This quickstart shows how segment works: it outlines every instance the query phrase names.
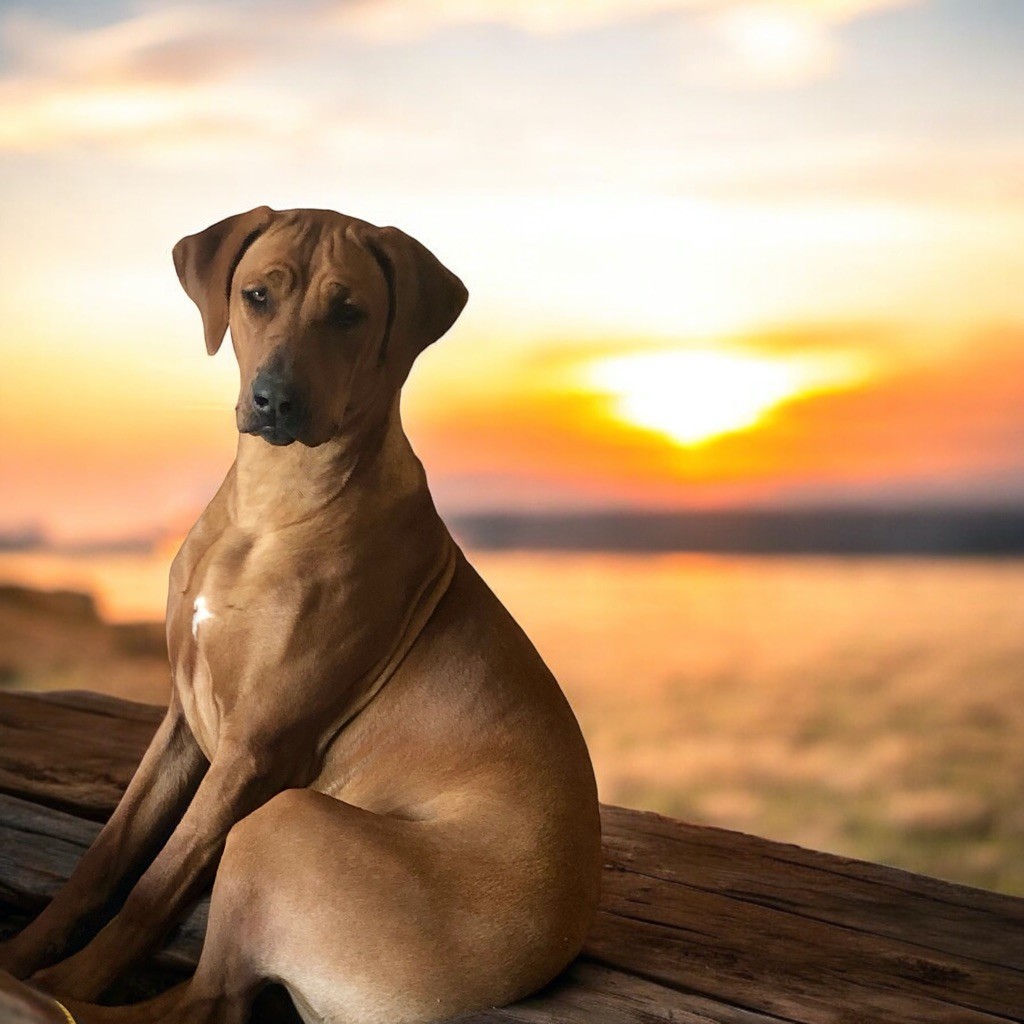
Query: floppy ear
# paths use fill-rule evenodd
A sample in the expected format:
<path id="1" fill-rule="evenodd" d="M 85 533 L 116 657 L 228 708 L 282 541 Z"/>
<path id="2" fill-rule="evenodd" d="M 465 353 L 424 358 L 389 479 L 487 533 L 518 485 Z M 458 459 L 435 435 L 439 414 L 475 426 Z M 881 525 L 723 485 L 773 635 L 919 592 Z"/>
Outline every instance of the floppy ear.
<path id="1" fill-rule="evenodd" d="M 422 244 L 396 227 L 371 228 L 363 236 L 363 241 L 380 265 L 388 286 L 389 302 L 388 318 L 379 358 L 380 363 L 391 359 L 403 380 L 420 352 L 447 332 L 457 319 L 468 299 L 468 292 L 460 279 L 450 271 Z"/>
<path id="2" fill-rule="evenodd" d="M 228 326 L 230 287 L 234 272 L 246 250 L 268 226 L 275 213 L 270 207 L 262 206 L 216 223 L 199 233 L 185 237 L 174 246 L 173 257 L 175 268 L 183 289 L 201 311 L 207 351 L 211 356 L 218 351 Z"/>

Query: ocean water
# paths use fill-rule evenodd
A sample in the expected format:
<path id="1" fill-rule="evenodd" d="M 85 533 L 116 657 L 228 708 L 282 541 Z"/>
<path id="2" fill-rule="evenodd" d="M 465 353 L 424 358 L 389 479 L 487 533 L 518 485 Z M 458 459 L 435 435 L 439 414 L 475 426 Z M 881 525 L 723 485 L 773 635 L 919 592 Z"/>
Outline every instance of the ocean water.
<path id="1" fill-rule="evenodd" d="M 971 884 L 1024 894 L 1024 620 L 1024 560 L 774 557 L 469 552 L 471 559 L 533 639 L 575 707 L 590 746 L 603 799 L 916 870 Z M 0 554 L 0 579 L 39 586 L 93 591 L 103 615 L 113 621 L 162 618 L 169 552 L 157 555 Z M 117 674 L 98 684 L 117 691 Z"/>

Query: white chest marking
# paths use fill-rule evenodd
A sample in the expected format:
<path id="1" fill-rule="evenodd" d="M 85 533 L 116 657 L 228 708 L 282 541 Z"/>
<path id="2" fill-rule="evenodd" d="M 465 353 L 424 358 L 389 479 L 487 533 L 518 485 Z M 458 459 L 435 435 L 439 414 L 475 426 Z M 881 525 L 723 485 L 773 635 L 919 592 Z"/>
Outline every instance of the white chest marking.
<path id="1" fill-rule="evenodd" d="M 199 595 L 195 600 L 191 627 L 193 638 L 197 638 L 199 626 L 203 622 L 215 617 L 208 607 L 204 596 Z"/>

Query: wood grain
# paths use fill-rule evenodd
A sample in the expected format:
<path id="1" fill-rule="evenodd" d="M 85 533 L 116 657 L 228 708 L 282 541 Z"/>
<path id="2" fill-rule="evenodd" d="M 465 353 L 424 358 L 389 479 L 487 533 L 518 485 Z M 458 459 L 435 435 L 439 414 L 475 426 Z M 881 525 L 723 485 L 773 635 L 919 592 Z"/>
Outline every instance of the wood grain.
<path id="1" fill-rule="evenodd" d="M 72 692 L 23 695 L 0 692 L 0 791 L 23 797 L 45 805 L 65 809 L 92 820 L 103 821 L 109 816 L 131 777 L 162 716 L 160 708 L 90 693 Z"/>

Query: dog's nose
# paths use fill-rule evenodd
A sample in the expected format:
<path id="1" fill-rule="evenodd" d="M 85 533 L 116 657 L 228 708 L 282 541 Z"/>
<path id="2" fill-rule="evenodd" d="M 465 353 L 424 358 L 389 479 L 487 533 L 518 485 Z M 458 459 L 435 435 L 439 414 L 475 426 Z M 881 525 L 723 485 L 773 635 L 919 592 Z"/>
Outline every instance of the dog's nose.
<path id="1" fill-rule="evenodd" d="M 251 412 L 242 422 L 241 430 L 258 434 L 273 444 L 289 444 L 302 433 L 304 426 L 303 402 L 289 377 L 273 369 L 266 369 L 259 372 L 253 381 L 251 389 Z"/>
<path id="2" fill-rule="evenodd" d="M 269 418 L 287 420 L 295 410 L 296 404 L 293 389 L 280 377 L 267 373 L 259 373 L 253 383 L 252 388 L 253 404 L 258 412 Z"/>

